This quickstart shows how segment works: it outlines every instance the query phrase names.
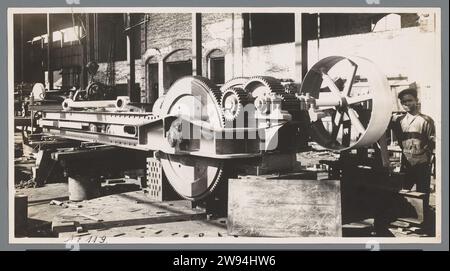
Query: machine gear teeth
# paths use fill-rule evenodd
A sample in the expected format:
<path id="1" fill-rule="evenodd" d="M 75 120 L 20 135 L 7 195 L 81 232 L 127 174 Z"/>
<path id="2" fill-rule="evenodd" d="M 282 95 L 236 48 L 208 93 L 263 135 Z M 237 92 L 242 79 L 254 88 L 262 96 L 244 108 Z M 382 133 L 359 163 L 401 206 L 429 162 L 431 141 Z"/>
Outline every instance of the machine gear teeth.
<path id="1" fill-rule="evenodd" d="M 247 77 L 236 77 L 232 79 L 231 79 L 224 83 L 222 87 L 220 87 L 220 91 L 223 93 L 224 92 L 230 88 L 234 87 L 238 87 L 243 88 L 243 87 L 247 82 L 250 79 Z"/>
<path id="2" fill-rule="evenodd" d="M 199 157 L 191 158 L 195 161 L 194 165 L 185 162 L 184 158 L 178 155 L 162 153 L 160 158 L 162 167 L 169 181 L 179 195 L 186 199 L 193 200 L 199 200 L 210 194 L 223 179 L 223 174 L 225 163 L 221 160 L 211 158 Z M 225 121 L 220 103 L 221 94 L 216 85 L 206 78 L 195 76 L 193 77 L 189 76 L 181 79 L 172 85 L 171 89 L 167 92 L 166 97 L 163 101 L 162 109 L 170 110 L 171 105 L 178 103 L 177 97 L 192 94 L 189 88 L 194 86 L 200 91 L 207 94 L 207 101 L 201 104 L 204 106 L 214 106 L 218 114 L 208 115 L 214 119 L 208 120 L 225 128 Z M 185 183 L 187 178 L 191 183 L 196 179 L 204 183 L 205 187 L 198 191 L 199 193 L 194 194 L 188 189 L 184 188 Z M 208 166 L 208 174 L 195 176 L 185 175 L 183 170 L 187 170 L 191 172 L 192 168 L 203 168 Z M 162 116 L 167 115 L 170 111 L 163 111 Z M 179 166 L 174 166 L 176 162 Z M 191 177 L 195 179 L 189 179 Z"/>
<path id="3" fill-rule="evenodd" d="M 192 76 L 196 79 L 200 81 L 209 89 L 210 93 L 212 93 L 218 105 L 220 106 L 221 99 L 222 93 L 215 84 L 208 79 L 200 76 Z"/>
<path id="4" fill-rule="evenodd" d="M 251 77 L 243 87 L 248 93 L 253 93 L 253 91 L 259 87 L 263 86 L 267 88 L 266 92 L 265 90 L 266 95 L 270 93 L 282 94 L 286 92 L 284 87 L 279 80 L 273 77 L 267 76 L 254 76 L 256 77 Z"/>
<path id="5" fill-rule="evenodd" d="M 221 169 L 220 168 L 216 174 L 214 182 L 211 184 L 207 191 L 200 195 L 195 197 L 188 197 L 180 193 L 174 189 L 175 192 L 180 196 L 185 199 L 192 201 L 197 201 L 203 199 L 207 196 L 212 194 L 217 187 L 219 183 L 223 182 L 225 174 L 224 173 L 225 170 L 223 165 Z"/>
<path id="6" fill-rule="evenodd" d="M 224 115 L 221 107 L 221 101 L 222 93 L 215 84 L 208 79 L 204 77 L 198 76 L 192 76 L 206 86 L 209 90 L 209 91 L 212 95 L 216 107 L 219 108 L 222 113 L 221 116 L 221 126 L 224 127 L 225 125 L 225 119 L 223 115 Z"/>
<path id="7" fill-rule="evenodd" d="M 222 95 L 221 100 L 222 109 L 224 113 L 224 117 L 226 121 L 231 121 L 235 120 L 242 110 L 244 106 L 252 102 L 252 100 L 249 95 L 245 90 L 239 87 L 232 87 L 224 91 Z"/>
<path id="8" fill-rule="evenodd" d="M 207 193 L 206 194 L 201 196 L 200 199 L 203 198 L 208 195 L 212 194 L 220 182 L 221 183 L 223 181 L 225 174 L 224 175 L 225 169 L 225 165 L 223 165 L 221 169 L 217 172 L 215 181 L 213 183 L 210 187 Z"/>
<path id="9" fill-rule="evenodd" d="M 293 94 L 286 93 L 285 88 L 278 79 L 268 76 L 257 76 L 249 79 L 247 83 L 244 85 L 244 89 L 249 93 L 255 98 L 264 98 L 264 96 L 275 95 L 281 99 L 281 108 L 289 112 L 298 111 L 300 106 L 300 103 L 296 96 Z M 261 92 L 261 88 L 263 89 Z"/>

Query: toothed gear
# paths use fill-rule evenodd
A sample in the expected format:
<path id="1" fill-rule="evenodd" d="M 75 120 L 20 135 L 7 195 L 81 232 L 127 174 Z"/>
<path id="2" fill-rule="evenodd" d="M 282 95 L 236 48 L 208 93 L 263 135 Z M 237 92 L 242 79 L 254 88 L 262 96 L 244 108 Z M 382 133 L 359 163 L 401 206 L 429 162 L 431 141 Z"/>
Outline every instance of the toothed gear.
<path id="1" fill-rule="evenodd" d="M 256 77 L 251 77 L 243 87 L 246 92 L 251 94 L 252 98 L 256 98 L 270 95 L 271 93 L 280 94 L 285 93 L 283 85 L 281 84 L 279 80 L 273 77 L 267 76 L 254 76 Z"/>
<path id="2" fill-rule="evenodd" d="M 161 106 L 160 115 L 163 117 L 171 115 L 183 115 L 196 116 L 196 120 L 201 120 L 209 123 L 214 127 L 225 127 L 225 122 L 220 104 L 221 93 L 214 84 L 207 79 L 197 76 L 187 76 L 176 81 L 167 92 Z M 212 192 L 223 178 L 223 173 L 225 169 L 225 163 L 219 159 L 205 157 L 186 155 L 165 153 L 161 152 L 160 157 L 161 165 L 166 176 L 169 182 L 177 193 L 185 199 L 194 200 L 198 200 L 204 198 Z M 193 100 L 200 103 L 200 115 L 188 113 L 197 109 L 190 106 Z M 204 110 L 211 105 L 213 110 Z"/>
<path id="3" fill-rule="evenodd" d="M 300 102 L 295 95 L 296 94 L 286 93 L 285 88 L 278 79 L 268 76 L 257 76 L 249 79 L 245 85 L 244 84 L 244 89 L 249 93 L 255 98 L 263 99 L 267 96 L 274 94 L 281 99 L 281 109 L 288 111 L 298 111 L 300 107 Z"/>
<path id="4" fill-rule="evenodd" d="M 300 104 L 298 99 L 294 94 L 286 93 L 285 88 L 278 79 L 268 76 L 259 76 L 250 78 L 244 86 L 244 89 L 249 93 L 255 98 L 263 99 L 268 96 L 274 94 L 281 99 L 281 106 L 282 110 L 291 111 L 298 111 Z"/>
<path id="5" fill-rule="evenodd" d="M 222 93 L 214 83 L 208 79 L 200 76 L 191 76 L 196 79 L 206 86 L 208 89 L 209 93 L 211 93 L 214 98 L 215 104 L 215 106 L 221 110 L 221 101 Z M 219 117 L 221 117 L 221 127 L 224 127 L 225 125 L 225 119 L 223 115 L 223 114 Z"/>
<path id="6" fill-rule="evenodd" d="M 210 93 L 212 93 L 218 105 L 220 106 L 220 104 L 222 93 L 215 84 L 208 79 L 200 76 L 192 76 L 196 79 L 200 81 L 208 87 Z"/>
<path id="7" fill-rule="evenodd" d="M 234 87 L 238 87 L 243 88 L 243 87 L 247 82 L 249 79 L 249 77 L 236 77 L 232 79 L 231 79 L 224 83 L 222 87 L 220 87 L 220 91 L 223 93 L 224 92 L 230 88 Z"/>
<path id="8" fill-rule="evenodd" d="M 249 95 L 242 88 L 236 87 L 231 87 L 222 94 L 221 102 L 224 117 L 226 121 L 231 121 L 235 120 L 242 110 L 244 106 L 251 102 Z"/>

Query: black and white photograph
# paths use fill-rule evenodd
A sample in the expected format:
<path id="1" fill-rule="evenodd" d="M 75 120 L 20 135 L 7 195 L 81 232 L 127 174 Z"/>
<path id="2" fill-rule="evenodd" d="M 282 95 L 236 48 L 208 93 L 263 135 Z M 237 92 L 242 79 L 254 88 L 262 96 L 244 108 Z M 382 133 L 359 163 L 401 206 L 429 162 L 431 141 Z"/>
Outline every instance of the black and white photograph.
<path id="1" fill-rule="evenodd" d="M 9 239 L 11 243 L 281 243 L 368 242 L 393 243 L 439 243 L 441 238 L 441 14 L 438 8 L 140 8 L 8 8 L 9 183 Z"/>

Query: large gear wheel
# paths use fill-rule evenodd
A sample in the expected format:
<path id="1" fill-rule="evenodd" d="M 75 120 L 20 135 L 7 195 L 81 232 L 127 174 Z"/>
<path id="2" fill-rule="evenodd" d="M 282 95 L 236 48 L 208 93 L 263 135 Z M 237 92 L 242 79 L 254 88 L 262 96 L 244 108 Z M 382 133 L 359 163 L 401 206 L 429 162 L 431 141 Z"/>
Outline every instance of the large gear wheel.
<path id="1" fill-rule="evenodd" d="M 249 79 L 248 77 L 236 77 L 234 78 L 233 78 L 224 83 L 220 88 L 220 90 L 222 93 L 229 89 L 233 87 L 237 87 L 242 88 L 246 84 Z"/>
<path id="2" fill-rule="evenodd" d="M 247 81 L 243 87 L 244 90 L 250 94 L 254 98 L 259 98 L 270 95 L 271 93 L 280 94 L 285 94 L 285 89 L 278 79 L 268 76 L 256 76 L 251 78 Z"/>
<path id="3" fill-rule="evenodd" d="M 291 112 L 294 111 L 299 111 L 300 107 L 300 102 L 294 94 L 286 93 L 285 88 L 278 79 L 268 76 L 258 76 L 250 78 L 244 86 L 245 91 L 246 91 L 254 98 L 259 100 L 263 100 L 269 96 L 274 94 L 281 99 L 281 109 Z"/>
<path id="4" fill-rule="evenodd" d="M 216 104 L 219 105 L 221 100 L 222 92 L 218 89 L 216 85 L 208 79 L 200 76 L 194 76 L 192 77 L 199 81 L 207 87 L 209 92 L 214 96 Z"/>
<path id="5" fill-rule="evenodd" d="M 236 119 L 243 109 L 243 107 L 251 102 L 249 95 L 242 88 L 238 87 L 232 87 L 222 93 L 221 104 L 224 114 L 225 121 L 232 121 Z"/>
<path id="6" fill-rule="evenodd" d="M 159 112 L 161 117 L 169 116 L 181 116 L 189 119 L 193 121 L 202 121 L 207 123 L 214 128 L 223 128 L 225 125 L 223 113 L 220 104 L 220 99 L 221 93 L 214 84 L 209 81 L 208 79 L 196 76 L 188 76 L 180 79 L 175 82 L 168 91 L 163 100 Z M 160 157 L 162 168 L 169 182 L 177 193 L 183 198 L 191 200 L 199 200 L 210 194 L 214 189 L 223 176 L 224 168 L 224 162 L 218 159 L 189 155 L 182 155 L 161 153 Z M 202 140 L 210 140 L 212 139 L 204 138 L 202 133 Z"/>

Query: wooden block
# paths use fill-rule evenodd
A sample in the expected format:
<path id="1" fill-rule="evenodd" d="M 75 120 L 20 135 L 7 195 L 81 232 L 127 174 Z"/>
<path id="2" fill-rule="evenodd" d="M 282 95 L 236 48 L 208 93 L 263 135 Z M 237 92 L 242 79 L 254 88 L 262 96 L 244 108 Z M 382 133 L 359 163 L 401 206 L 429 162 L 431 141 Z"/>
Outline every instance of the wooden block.
<path id="1" fill-rule="evenodd" d="M 14 233 L 15 231 L 15 236 L 19 236 L 25 233 L 26 233 L 28 220 L 28 196 L 19 194 L 15 194 L 14 205 L 14 214 L 15 226 Z"/>
<path id="2" fill-rule="evenodd" d="M 291 171 L 295 165 L 296 159 L 296 153 L 290 154 L 269 154 L 262 156 L 260 161 L 259 161 L 254 165 L 248 165 L 244 167 L 245 174 L 252 175 L 262 175 L 269 174 L 273 172 L 282 172 Z"/>
<path id="3" fill-rule="evenodd" d="M 398 228 L 406 228 L 410 226 L 410 224 L 404 221 L 395 221 L 389 224 L 392 226 L 394 226 Z"/>
<path id="4" fill-rule="evenodd" d="M 336 180 L 284 179 L 265 179 L 261 178 L 252 178 L 230 179 L 229 184 L 228 215 L 228 231 L 229 235 L 248 236 L 289 237 L 342 236 L 342 226 L 340 188 L 340 182 Z"/>
<path id="5" fill-rule="evenodd" d="M 76 222 L 74 221 L 70 221 L 62 219 L 58 220 L 53 220 L 52 223 L 52 231 L 57 234 L 58 234 L 62 232 L 72 232 L 76 231 Z"/>
<path id="6" fill-rule="evenodd" d="M 354 222 L 342 225 L 342 235 L 345 237 L 364 237 L 371 236 L 371 234 L 374 230 L 374 228 L 373 223 L 368 223 L 364 221 L 359 221 L 361 222 Z"/>
<path id="7" fill-rule="evenodd" d="M 400 191 L 399 194 L 404 200 L 401 205 L 396 207 L 400 209 L 398 219 L 413 224 L 420 225 L 424 223 L 426 218 L 428 205 L 428 199 L 426 194 L 418 192 L 412 191 Z"/>

